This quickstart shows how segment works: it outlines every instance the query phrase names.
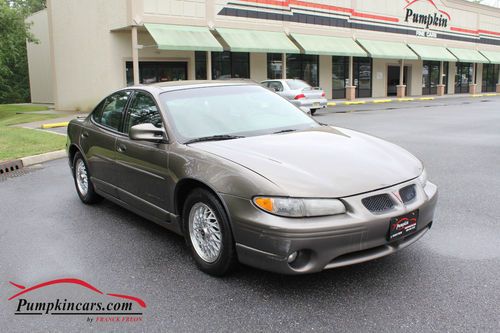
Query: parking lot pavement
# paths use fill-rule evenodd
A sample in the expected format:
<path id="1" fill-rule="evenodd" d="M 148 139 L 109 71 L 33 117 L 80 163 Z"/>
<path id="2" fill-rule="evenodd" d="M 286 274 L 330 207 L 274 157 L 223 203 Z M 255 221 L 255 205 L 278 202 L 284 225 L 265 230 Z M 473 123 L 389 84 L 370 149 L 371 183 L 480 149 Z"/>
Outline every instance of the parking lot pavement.
<path id="1" fill-rule="evenodd" d="M 12 305 L 7 301 L 0 302 L 0 320 L 3 331 L 79 331 L 84 329 L 132 331 L 353 331 L 403 331 L 407 332 L 454 331 L 500 331 L 500 224 L 497 217 L 500 198 L 500 99 L 491 98 L 447 105 L 426 103 L 404 104 L 404 108 L 396 110 L 381 106 L 377 109 L 348 113 L 320 112 L 316 119 L 323 122 L 366 132 L 389 140 L 410 150 L 425 163 L 430 179 L 439 186 L 440 195 L 434 226 L 419 242 L 396 254 L 371 262 L 304 276 L 282 276 L 244 267 L 231 276 L 221 279 L 210 277 L 197 270 L 188 253 L 183 239 L 107 201 L 95 206 L 84 206 L 77 198 L 66 161 L 59 160 L 48 163 L 22 176 L 0 181 L 0 277 L 0 297 L 4 300 L 15 292 L 8 281 L 29 285 L 60 277 L 77 277 L 103 289 L 140 296 L 148 303 L 140 323 L 88 323 L 82 317 L 14 316 Z"/>

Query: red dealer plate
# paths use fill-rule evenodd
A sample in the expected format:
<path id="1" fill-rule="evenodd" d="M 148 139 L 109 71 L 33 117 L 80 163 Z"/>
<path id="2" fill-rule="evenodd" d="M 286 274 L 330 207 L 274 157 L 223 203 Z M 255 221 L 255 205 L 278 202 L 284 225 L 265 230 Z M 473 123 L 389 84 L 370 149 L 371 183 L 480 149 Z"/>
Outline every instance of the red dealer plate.
<path id="1" fill-rule="evenodd" d="M 398 217 L 393 217 L 390 221 L 388 237 L 388 241 L 393 241 L 398 239 L 403 238 L 413 233 L 417 230 L 418 210 L 406 214 Z"/>

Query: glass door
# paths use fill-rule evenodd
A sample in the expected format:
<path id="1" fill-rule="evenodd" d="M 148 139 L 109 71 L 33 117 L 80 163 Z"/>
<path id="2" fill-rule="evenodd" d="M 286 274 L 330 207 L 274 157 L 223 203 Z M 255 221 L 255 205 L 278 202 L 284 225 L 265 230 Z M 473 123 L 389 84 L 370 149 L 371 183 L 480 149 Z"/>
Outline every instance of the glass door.
<path id="1" fill-rule="evenodd" d="M 457 63 L 456 65 L 457 69 L 455 77 L 455 93 L 468 93 L 469 91 L 469 84 L 472 83 L 473 68 L 473 64 L 471 63 Z"/>
<path id="2" fill-rule="evenodd" d="M 422 95 L 433 95 L 437 94 L 437 85 L 439 84 L 440 70 L 440 62 L 436 61 L 424 61 L 423 64 L 422 88 Z"/>
<path id="3" fill-rule="evenodd" d="M 332 99 L 342 99 L 346 97 L 346 92 L 345 88 L 347 84 L 348 75 L 349 67 L 349 57 L 337 56 L 332 56 Z"/>

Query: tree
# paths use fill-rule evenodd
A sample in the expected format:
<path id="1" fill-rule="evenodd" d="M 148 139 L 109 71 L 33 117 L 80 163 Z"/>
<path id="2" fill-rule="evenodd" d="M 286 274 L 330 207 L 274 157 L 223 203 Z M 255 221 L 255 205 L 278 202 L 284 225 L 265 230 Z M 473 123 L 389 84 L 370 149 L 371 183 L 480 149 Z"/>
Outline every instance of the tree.
<path id="1" fill-rule="evenodd" d="M 12 1 L 4 0 L 0 0 L 0 104 L 5 103 L 12 103 L 29 102 L 30 97 L 26 41 L 35 42 L 37 41 L 29 31 L 29 24 L 25 23 L 26 17 L 34 12 L 44 8 L 45 4 L 45 0 L 18 0 Z"/>

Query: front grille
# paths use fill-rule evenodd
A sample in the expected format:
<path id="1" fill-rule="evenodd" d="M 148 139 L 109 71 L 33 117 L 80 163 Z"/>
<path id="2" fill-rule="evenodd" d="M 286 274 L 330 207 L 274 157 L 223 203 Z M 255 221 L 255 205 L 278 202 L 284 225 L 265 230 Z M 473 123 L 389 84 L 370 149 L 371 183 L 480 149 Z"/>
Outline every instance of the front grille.
<path id="1" fill-rule="evenodd" d="M 410 202 L 416 198 L 416 190 L 415 185 L 412 184 L 402 188 L 399 192 L 401 198 L 404 204 Z"/>
<path id="2" fill-rule="evenodd" d="M 362 199 L 362 202 L 365 207 L 372 212 L 380 213 L 391 209 L 394 207 L 394 203 L 388 194 L 381 194 Z"/>

